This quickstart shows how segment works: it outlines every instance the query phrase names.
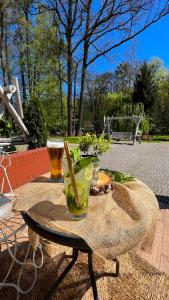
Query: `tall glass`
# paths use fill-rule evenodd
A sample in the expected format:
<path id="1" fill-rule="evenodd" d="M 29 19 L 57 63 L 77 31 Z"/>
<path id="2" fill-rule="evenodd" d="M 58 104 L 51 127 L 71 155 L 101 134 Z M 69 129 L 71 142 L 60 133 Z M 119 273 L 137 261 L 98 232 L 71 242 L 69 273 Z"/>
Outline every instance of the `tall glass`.
<path id="1" fill-rule="evenodd" d="M 49 140 L 47 142 L 47 148 L 51 164 L 51 179 L 55 179 L 56 181 L 60 181 L 63 177 L 62 159 L 63 158 L 64 148 L 64 143 L 62 142 L 60 142 Z"/>
<path id="2" fill-rule="evenodd" d="M 68 212 L 70 217 L 75 220 L 79 220 L 85 218 L 87 215 L 88 202 L 91 183 L 92 173 L 92 163 L 78 172 L 74 172 L 75 180 L 78 194 L 80 202 L 80 205 L 78 205 L 71 179 L 69 171 L 67 161 L 66 163 L 64 159 L 64 175 L 65 191 L 67 204 Z"/>

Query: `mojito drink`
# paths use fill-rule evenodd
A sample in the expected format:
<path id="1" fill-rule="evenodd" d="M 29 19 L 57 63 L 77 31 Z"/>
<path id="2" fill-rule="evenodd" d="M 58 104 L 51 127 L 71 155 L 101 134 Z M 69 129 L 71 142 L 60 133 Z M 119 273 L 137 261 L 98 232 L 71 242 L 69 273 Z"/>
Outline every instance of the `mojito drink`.
<path id="1" fill-rule="evenodd" d="M 91 183 L 92 175 L 92 163 L 91 163 L 79 170 L 75 168 L 75 173 L 74 171 L 77 190 L 80 202 L 81 203 L 77 204 L 76 198 L 71 180 L 70 175 L 70 174 L 65 172 L 64 178 L 65 186 L 65 191 L 67 204 L 68 212 L 71 218 L 76 220 L 81 219 L 86 217 L 87 213 L 88 202 Z"/>

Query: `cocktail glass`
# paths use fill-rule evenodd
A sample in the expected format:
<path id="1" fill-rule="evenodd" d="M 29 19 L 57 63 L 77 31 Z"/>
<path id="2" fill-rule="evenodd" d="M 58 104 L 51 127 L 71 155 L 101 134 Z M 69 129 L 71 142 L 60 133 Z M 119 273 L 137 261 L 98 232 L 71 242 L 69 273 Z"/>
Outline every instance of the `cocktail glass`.
<path id="1" fill-rule="evenodd" d="M 64 175 L 65 191 L 66 199 L 67 203 L 68 213 L 71 218 L 75 220 L 79 220 L 85 218 L 87 215 L 88 202 L 91 183 L 92 175 L 92 163 L 89 164 L 78 171 L 75 167 L 74 169 L 75 183 L 76 183 L 77 191 L 79 199 L 79 204 L 77 201 L 72 183 L 69 170 L 68 165 L 66 160 L 64 160 L 64 165 L 63 163 L 64 171 Z"/>

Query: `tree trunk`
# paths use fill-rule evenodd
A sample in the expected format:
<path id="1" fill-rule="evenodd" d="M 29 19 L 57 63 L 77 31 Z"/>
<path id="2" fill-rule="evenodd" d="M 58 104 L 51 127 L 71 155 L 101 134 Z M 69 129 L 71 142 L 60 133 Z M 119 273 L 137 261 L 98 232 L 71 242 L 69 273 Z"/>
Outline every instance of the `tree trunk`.
<path id="1" fill-rule="evenodd" d="M 1 29 L 0 38 L 0 53 L 1 65 L 3 78 L 4 86 L 8 85 L 9 81 L 8 81 L 7 64 L 7 60 L 6 62 L 7 57 L 5 51 L 6 50 L 5 43 L 6 40 L 5 37 L 4 29 L 5 31 L 4 19 L 4 15 L 2 9 L 0 12 L 0 31 Z"/>
<path id="2" fill-rule="evenodd" d="M 26 89 L 25 73 L 25 69 L 24 58 L 22 49 L 19 50 L 20 60 L 20 69 L 21 79 L 22 85 L 23 99 L 24 105 L 27 100 Z"/>
<path id="3" fill-rule="evenodd" d="M 75 68 L 74 77 L 74 86 L 73 101 L 73 133 L 75 136 L 76 128 L 76 92 L 77 76 L 77 71 L 78 67 L 76 64 Z"/>
<path id="4" fill-rule="evenodd" d="M 82 69 L 81 82 L 81 86 L 79 104 L 79 114 L 78 119 L 77 130 L 76 135 L 79 135 L 81 130 L 82 119 L 83 115 L 83 106 L 84 98 L 85 84 L 87 65 L 88 53 L 89 45 L 89 41 L 88 36 L 89 28 L 90 18 L 91 2 L 93 1 L 89 0 L 88 0 L 87 9 L 87 14 L 85 30 L 85 36 L 83 52 L 83 62 Z"/>
<path id="5" fill-rule="evenodd" d="M 4 42 L 5 57 L 5 63 L 6 61 L 5 67 L 5 71 L 7 79 L 8 84 L 9 84 L 11 80 L 11 76 L 9 62 L 9 57 L 8 42 L 8 28 L 6 24 L 5 29 L 5 42 L 4 40 L 5 44 Z"/>
<path id="6" fill-rule="evenodd" d="M 68 84 L 67 101 L 67 111 L 68 117 L 67 130 L 68 136 L 71 136 L 72 134 L 72 64 L 73 66 L 72 62 L 72 58 L 69 53 L 68 55 L 68 59 L 67 57 L 68 65 Z"/>
<path id="7" fill-rule="evenodd" d="M 61 81 L 62 76 L 61 65 L 60 56 L 59 59 L 59 89 L 60 99 L 61 111 L 61 115 L 62 129 L 64 133 L 64 126 L 63 111 L 63 100 L 62 85 L 62 79 Z"/>
<path id="8" fill-rule="evenodd" d="M 68 116 L 67 129 L 68 136 L 71 136 L 72 134 L 72 92 L 73 70 L 73 66 L 72 47 L 72 17 L 73 1 L 71 0 L 69 2 L 68 16 L 67 21 L 67 32 L 66 36 L 67 40 L 67 64 L 68 68 L 67 73 L 68 89 L 67 96 L 67 112 Z"/>
<path id="9" fill-rule="evenodd" d="M 82 121 L 83 113 L 83 109 L 84 95 L 85 87 L 86 71 L 87 67 L 86 66 L 87 55 L 88 54 L 84 55 L 84 57 L 82 69 L 81 82 L 81 86 L 79 102 L 79 110 L 78 119 L 77 130 L 76 135 L 80 135 Z M 86 55 L 86 60 L 85 58 Z M 88 53 L 88 50 L 87 51 Z"/>
<path id="10" fill-rule="evenodd" d="M 29 95 L 31 95 L 31 89 L 32 91 L 31 82 L 31 71 L 30 60 L 29 45 L 29 36 L 28 27 L 29 19 L 28 14 L 29 8 L 25 7 L 24 11 L 25 19 L 25 26 L 26 42 L 26 56 L 27 72 L 28 81 L 29 91 Z"/>

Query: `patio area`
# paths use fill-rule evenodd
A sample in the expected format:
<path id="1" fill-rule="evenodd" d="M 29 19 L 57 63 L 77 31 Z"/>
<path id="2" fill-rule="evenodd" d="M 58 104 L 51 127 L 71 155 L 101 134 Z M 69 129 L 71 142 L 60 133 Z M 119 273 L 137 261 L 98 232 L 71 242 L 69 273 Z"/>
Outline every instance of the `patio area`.
<path id="1" fill-rule="evenodd" d="M 169 173 L 168 165 L 169 157 L 169 143 L 144 143 L 140 145 L 136 144 L 133 148 L 133 146 L 118 144 L 112 145 L 112 149 L 108 153 L 103 156 L 102 163 L 102 167 L 124 172 L 128 172 L 148 185 L 154 192 L 159 200 L 160 212 L 156 229 L 154 241 L 152 250 L 150 254 L 139 250 L 137 254 L 147 262 L 152 265 L 152 269 L 149 269 L 149 265 L 144 265 L 143 261 L 139 262 L 137 256 L 132 256 L 133 254 L 128 256 L 124 255 L 121 259 L 122 269 L 122 283 L 118 278 L 119 290 L 117 289 L 118 299 L 122 300 L 125 298 L 119 298 L 120 294 L 120 285 L 125 283 L 123 276 L 125 271 L 129 274 L 133 271 L 133 279 L 141 274 L 136 271 L 138 264 L 143 273 L 146 277 L 144 269 L 151 273 L 151 271 L 156 273 L 154 266 L 160 271 L 163 271 L 167 274 L 169 274 L 169 240 L 168 236 L 169 220 L 169 187 L 168 183 Z M 43 276 L 45 271 L 47 272 L 51 281 L 52 281 L 57 274 L 57 270 L 54 270 L 54 266 L 57 269 L 61 256 L 59 255 L 65 251 L 65 247 L 57 246 L 53 244 L 45 242 L 44 247 L 46 253 L 44 262 L 48 265 L 41 270 L 39 270 L 39 279 L 42 282 L 35 285 L 36 292 L 26 296 L 22 295 L 22 299 L 42 299 L 44 298 L 38 298 L 39 291 L 42 291 L 42 296 L 46 292 L 42 286 L 44 281 Z M 82 281 L 86 282 L 86 278 L 81 275 L 85 271 L 85 267 L 86 260 L 83 254 L 82 255 L 75 270 L 69 277 L 65 284 L 69 286 L 72 279 L 76 281 L 79 278 L 75 278 L 75 272 L 79 273 L 79 277 Z M 106 285 L 109 290 L 110 288 L 110 283 L 115 288 L 114 283 L 116 279 L 102 278 L 97 281 L 97 283 L 99 292 L 103 300 L 107 299 L 112 300 L 117 298 L 104 298 L 104 295 L 107 295 L 107 290 L 104 290 Z M 53 299 L 64 300 L 75 299 L 73 295 L 68 297 L 61 287 L 58 292 L 56 297 L 52 298 Z M 95 259 L 95 268 L 96 272 L 110 267 L 110 265 L 105 266 L 102 260 L 99 261 L 97 257 Z M 17 216 L 8 222 L 9 225 L 14 229 L 23 221 Z M 1 295 L 6 297 L 1 299 L 15 299 L 13 295 L 8 293 L 5 288 L 5 293 L 0 292 Z M 83 299 L 85 300 L 92 299 L 91 288 L 85 297 L 77 298 L 76 299 Z M 27 238 L 20 234 L 20 243 L 27 242 Z M 5 248 L 2 248 L 2 255 L 1 259 L 4 259 Z M 16 193 L 19 193 L 20 188 L 16 189 Z M 163 296 L 160 298 L 156 299 L 168 299 Z M 70 251 L 66 249 L 66 252 L 70 254 Z M 133 297 L 125 299 L 137 299 Z M 140 282 L 138 280 L 137 285 L 139 286 Z M 123 291 L 121 291 L 121 297 L 122 297 Z M 143 295 L 142 299 L 146 299 Z M 32 274 L 30 269 L 30 276 Z M 51 278 L 50 275 L 50 269 L 51 271 Z"/>
<path id="2" fill-rule="evenodd" d="M 112 149 L 108 153 L 104 155 L 102 162 L 102 167 L 120 171 L 127 172 L 131 174 L 145 183 L 152 189 L 158 199 L 160 208 L 160 212 L 158 222 L 156 228 L 156 232 L 152 252 L 151 254 L 146 254 L 142 252 L 139 252 L 140 255 L 150 263 L 156 267 L 156 268 L 169 274 L 169 237 L 168 233 L 169 227 L 169 158 L 169 143 L 162 142 L 164 143 L 144 143 L 140 144 L 136 143 L 134 147 L 124 144 L 113 144 Z"/>

